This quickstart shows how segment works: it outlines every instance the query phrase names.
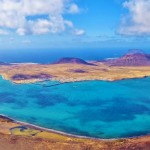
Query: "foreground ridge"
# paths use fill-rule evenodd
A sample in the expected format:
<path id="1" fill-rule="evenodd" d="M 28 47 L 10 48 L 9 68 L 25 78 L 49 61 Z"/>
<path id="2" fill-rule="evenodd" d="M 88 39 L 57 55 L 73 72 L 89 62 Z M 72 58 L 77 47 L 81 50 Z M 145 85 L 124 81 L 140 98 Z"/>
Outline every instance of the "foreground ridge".
<path id="1" fill-rule="evenodd" d="M 150 147 L 150 136 L 144 136 L 126 139 L 118 139 L 108 140 L 80 138 L 73 137 L 56 133 L 54 132 L 49 132 L 33 126 L 31 125 L 26 125 L 23 123 L 16 122 L 15 120 L 9 118 L 4 116 L 0 116 L 0 148 L 3 150 L 29 150 L 27 149 L 34 150 L 34 149 L 41 150 L 70 150 L 74 150 L 72 149 L 79 150 L 100 150 L 98 149 L 106 150 L 110 149 L 117 150 L 127 150 L 131 149 L 135 150 L 140 149 L 149 149 Z"/>

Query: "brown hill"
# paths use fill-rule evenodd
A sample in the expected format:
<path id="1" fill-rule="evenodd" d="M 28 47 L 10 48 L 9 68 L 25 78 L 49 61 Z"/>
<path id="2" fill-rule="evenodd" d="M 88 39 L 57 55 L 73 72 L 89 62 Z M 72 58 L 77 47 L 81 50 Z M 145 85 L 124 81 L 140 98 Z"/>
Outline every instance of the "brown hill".
<path id="1" fill-rule="evenodd" d="M 65 57 L 67 58 L 63 58 L 56 62 L 55 64 L 66 64 L 70 63 L 74 64 L 78 64 L 91 65 L 95 65 L 91 63 L 89 63 L 87 62 L 82 59 L 77 58 L 73 58 Z"/>
<path id="2" fill-rule="evenodd" d="M 113 66 L 149 66 L 150 64 L 150 56 L 149 54 L 139 53 L 141 52 L 138 52 L 134 53 L 128 53 L 125 55 L 119 58 L 115 59 L 106 60 L 105 64 Z"/>

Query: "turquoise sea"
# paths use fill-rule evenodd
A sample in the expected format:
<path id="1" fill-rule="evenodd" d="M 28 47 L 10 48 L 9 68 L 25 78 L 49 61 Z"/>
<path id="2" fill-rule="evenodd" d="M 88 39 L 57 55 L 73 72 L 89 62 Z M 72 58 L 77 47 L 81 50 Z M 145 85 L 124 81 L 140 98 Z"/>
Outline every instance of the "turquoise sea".
<path id="1" fill-rule="evenodd" d="M 103 138 L 116 138 L 129 137 L 149 134 L 150 132 L 150 78 L 136 79 L 132 79 L 112 82 L 100 81 L 89 81 L 59 84 L 59 82 L 49 81 L 41 83 L 29 84 L 14 84 L 9 81 L 4 80 L 0 77 L 0 114 L 3 114 L 20 121 L 22 121 L 36 125 L 72 134 L 92 137 Z"/>

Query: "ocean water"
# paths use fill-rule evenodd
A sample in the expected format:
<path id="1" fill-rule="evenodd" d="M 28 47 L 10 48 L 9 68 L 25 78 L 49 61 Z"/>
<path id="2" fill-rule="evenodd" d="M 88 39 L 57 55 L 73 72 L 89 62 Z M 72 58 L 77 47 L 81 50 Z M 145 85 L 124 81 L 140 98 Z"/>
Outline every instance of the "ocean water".
<path id="1" fill-rule="evenodd" d="M 101 60 L 107 58 L 114 58 L 119 57 L 126 53 L 127 53 L 128 49 L 53 49 L 55 50 L 52 49 L 48 50 L 4 50 L 6 51 L 0 50 L 0 61 L 12 63 L 22 63 L 26 62 L 41 63 L 51 63 L 56 61 L 63 57 L 75 57 L 87 60 Z"/>
<path id="2" fill-rule="evenodd" d="M 23 50 L 0 50 L 0 61 L 12 63 L 22 63 L 26 62 L 41 63 L 50 63 L 55 62 L 61 58 L 64 57 L 75 57 L 80 58 L 86 60 L 100 60 L 108 58 L 116 58 L 121 56 L 127 53 L 127 52 L 131 50 L 126 48 L 121 48 L 101 49 L 103 48 L 95 49 L 84 49 L 86 48 L 79 49 L 75 48 L 77 49 L 47 49 L 43 50 L 41 49 Z M 146 53 L 150 53 L 150 50 L 148 49 L 143 49 L 142 51 Z"/>
<path id="3" fill-rule="evenodd" d="M 56 130 L 61 131 L 72 134 L 92 137 L 103 138 L 118 138 L 145 135 L 150 133 L 150 93 L 149 95 L 150 87 L 150 78 L 136 79 L 132 79 L 112 82 L 100 81 L 89 81 L 59 84 L 56 82 L 49 81 L 41 83 L 29 84 L 14 84 L 9 81 L 4 80 L 0 77 L 0 114 L 3 114 L 15 119 L 43 127 Z M 56 84 L 56 86 L 51 86 Z"/>

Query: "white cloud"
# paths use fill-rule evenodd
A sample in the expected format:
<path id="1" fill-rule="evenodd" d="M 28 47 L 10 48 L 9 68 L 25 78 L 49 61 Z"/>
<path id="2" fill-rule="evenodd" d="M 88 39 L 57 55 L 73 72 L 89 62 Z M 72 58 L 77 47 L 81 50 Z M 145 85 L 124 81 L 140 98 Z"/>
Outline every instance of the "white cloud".
<path id="1" fill-rule="evenodd" d="M 75 4 L 72 4 L 69 9 L 68 12 L 74 14 L 75 13 L 79 13 L 80 11 L 79 7 Z"/>
<path id="2" fill-rule="evenodd" d="M 13 30 L 20 35 L 32 34 L 36 34 L 57 33 L 63 32 L 68 28 L 72 28 L 70 29 L 75 30 L 75 28 L 73 24 L 70 20 L 66 20 L 64 17 L 65 12 L 66 13 L 71 13 L 69 14 L 77 13 L 79 12 L 79 8 L 76 4 L 71 2 L 73 0 L 0 0 L 0 34 L 3 33 L 1 28 L 4 28 L 8 30 Z"/>
<path id="3" fill-rule="evenodd" d="M 27 32 L 25 28 L 18 28 L 16 32 L 20 35 L 22 35 L 22 36 L 27 34 Z"/>
<path id="4" fill-rule="evenodd" d="M 126 0 L 123 4 L 124 8 L 128 9 L 129 10 L 127 15 L 122 18 L 121 26 L 120 27 L 119 32 L 120 34 L 129 35 L 150 35 L 150 0 Z"/>
<path id="5" fill-rule="evenodd" d="M 8 35 L 10 33 L 8 31 L 1 29 L 0 30 L 0 35 Z"/>
<path id="6" fill-rule="evenodd" d="M 74 34 L 78 36 L 80 36 L 85 34 L 85 31 L 81 29 L 75 29 Z"/>

